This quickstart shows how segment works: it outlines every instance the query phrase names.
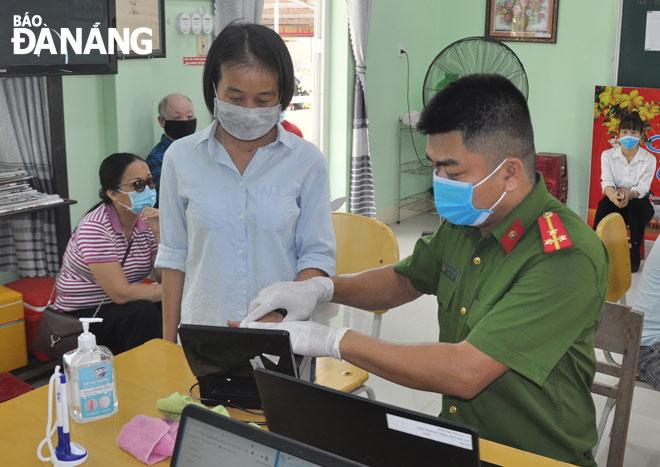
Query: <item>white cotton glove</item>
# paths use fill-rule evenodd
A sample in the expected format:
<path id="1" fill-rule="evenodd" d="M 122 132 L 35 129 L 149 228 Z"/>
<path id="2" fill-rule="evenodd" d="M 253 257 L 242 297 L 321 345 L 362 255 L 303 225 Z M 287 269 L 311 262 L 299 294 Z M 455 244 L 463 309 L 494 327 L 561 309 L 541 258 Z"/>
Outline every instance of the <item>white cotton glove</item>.
<path id="1" fill-rule="evenodd" d="M 292 349 L 295 354 L 312 357 L 321 357 L 330 356 L 341 361 L 341 355 L 339 347 L 341 340 L 350 328 L 335 328 L 322 325 L 312 321 L 291 321 L 284 323 L 270 323 L 252 322 L 246 327 L 253 328 L 266 329 L 285 330 L 289 332 L 292 345 Z"/>
<path id="2" fill-rule="evenodd" d="M 334 283 L 327 277 L 317 276 L 307 280 L 298 282 L 276 282 L 260 291 L 258 295 L 249 305 L 248 314 L 241 323 L 240 327 L 246 327 L 250 323 L 256 321 L 265 315 L 277 309 L 285 309 L 287 313 L 283 321 L 303 321 L 309 319 L 317 303 L 331 301 L 334 291 Z"/>

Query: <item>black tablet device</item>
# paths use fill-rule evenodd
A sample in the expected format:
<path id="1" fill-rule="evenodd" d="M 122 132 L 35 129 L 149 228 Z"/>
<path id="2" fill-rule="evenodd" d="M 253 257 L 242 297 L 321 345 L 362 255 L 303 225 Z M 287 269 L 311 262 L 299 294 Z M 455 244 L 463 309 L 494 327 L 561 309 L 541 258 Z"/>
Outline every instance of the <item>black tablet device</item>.
<path id="1" fill-rule="evenodd" d="M 188 363 L 199 384 L 199 392 L 203 403 L 207 405 L 231 404 L 244 408 L 262 408 L 254 376 L 254 368 L 265 368 L 298 378 L 298 367 L 302 361 L 302 356 L 297 363 L 292 352 L 288 331 L 182 324 L 179 327 L 179 336 Z"/>

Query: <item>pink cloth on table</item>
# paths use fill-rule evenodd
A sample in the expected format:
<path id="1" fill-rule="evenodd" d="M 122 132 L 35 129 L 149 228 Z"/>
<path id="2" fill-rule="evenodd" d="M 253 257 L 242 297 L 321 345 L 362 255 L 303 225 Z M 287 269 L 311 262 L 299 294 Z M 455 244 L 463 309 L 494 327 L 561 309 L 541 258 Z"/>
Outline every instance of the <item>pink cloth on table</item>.
<path id="1" fill-rule="evenodd" d="M 140 461 L 149 465 L 156 463 L 172 455 L 179 425 L 179 422 L 173 422 L 168 419 L 160 419 L 144 415 L 137 415 L 129 422 L 122 427 L 117 442 L 120 448 L 130 453 Z"/>

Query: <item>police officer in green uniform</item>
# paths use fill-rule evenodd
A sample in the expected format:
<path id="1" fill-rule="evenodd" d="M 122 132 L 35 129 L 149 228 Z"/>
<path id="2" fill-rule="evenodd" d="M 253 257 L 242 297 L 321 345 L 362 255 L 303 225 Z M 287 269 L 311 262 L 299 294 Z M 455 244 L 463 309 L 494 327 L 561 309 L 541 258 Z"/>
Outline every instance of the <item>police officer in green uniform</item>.
<path id="1" fill-rule="evenodd" d="M 418 129 L 428 135 L 427 156 L 434 167 L 434 194 L 438 213 L 445 219 L 434 235 L 419 239 L 412 255 L 397 264 L 350 276 L 318 277 L 302 282 L 277 283 L 263 290 L 250 306 L 250 314 L 240 325 L 254 327 L 273 327 L 290 330 L 294 353 L 342 358 L 374 374 L 409 387 L 443 394 L 443 417 L 476 426 L 482 438 L 582 466 L 596 466 L 591 451 L 597 440 L 594 405 L 590 390 L 595 371 L 594 332 L 601 318 L 607 285 L 608 258 L 605 248 L 588 225 L 548 193 L 541 175 L 535 172 L 535 151 L 530 116 L 524 96 L 506 79 L 498 75 L 469 75 L 447 85 L 424 109 Z M 307 320 L 317 302 L 330 301 L 364 309 L 389 309 L 413 300 L 423 294 L 435 294 L 438 302 L 439 344 L 395 345 L 348 330 L 331 328 Z M 289 311 L 282 324 L 254 322 L 275 319 L 269 312 L 280 307 Z"/>

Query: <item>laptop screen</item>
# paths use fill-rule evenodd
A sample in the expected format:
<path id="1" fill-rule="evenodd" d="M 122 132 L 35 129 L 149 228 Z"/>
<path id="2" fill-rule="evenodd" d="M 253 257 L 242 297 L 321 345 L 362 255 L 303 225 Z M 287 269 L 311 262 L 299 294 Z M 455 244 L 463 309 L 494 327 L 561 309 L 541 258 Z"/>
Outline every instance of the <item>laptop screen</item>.
<path id="1" fill-rule="evenodd" d="M 273 467 L 360 466 L 356 463 L 285 438 L 262 429 L 253 427 L 247 424 L 190 404 L 183 413 L 171 462 L 171 466 L 182 467 L 226 466 L 239 467 Z"/>
<path id="2" fill-rule="evenodd" d="M 384 467 L 439 465 L 454 467 L 480 467 L 478 433 L 474 427 L 356 396 L 298 380 L 267 370 L 256 370 L 255 375 L 263 407 L 270 430 L 276 433 L 336 454 L 368 465 Z"/>

